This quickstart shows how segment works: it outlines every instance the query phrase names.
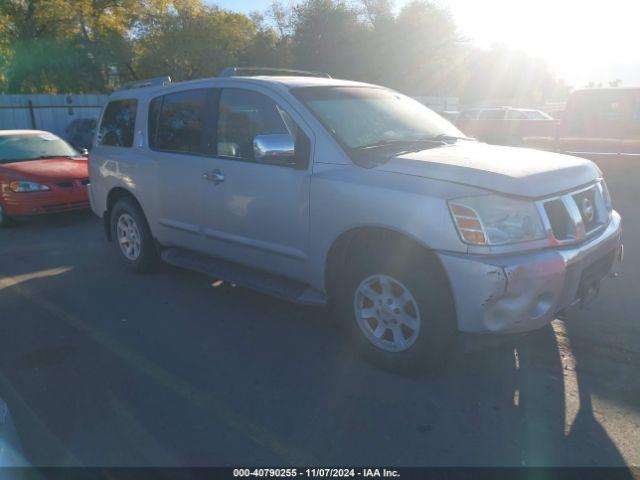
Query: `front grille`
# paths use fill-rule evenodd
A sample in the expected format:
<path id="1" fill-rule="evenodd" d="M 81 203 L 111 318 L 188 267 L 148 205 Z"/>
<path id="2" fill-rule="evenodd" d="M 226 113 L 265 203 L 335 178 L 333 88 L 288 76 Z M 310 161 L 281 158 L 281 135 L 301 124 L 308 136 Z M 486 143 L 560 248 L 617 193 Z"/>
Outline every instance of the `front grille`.
<path id="1" fill-rule="evenodd" d="M 83 178 L 85 179 L 73 180 L 68 180 L 55 183 L 58 187 L 63 188 L 73 188 L 80 185 L 82 186 L 86 186 L 90 183 L 90 179 L 88 178 Z"/>
<path id="2" fill-rule="evenodd" d="M 544 200 L 540 202 L 542 207 L 540 211 L 544 218 L 545 226 L 548 232 L 552 236 L 560 243 L 567 243 L 580 241 L 595 234 L 606 224 L 609 214 L 604 200 L 602 183 L 598 182 L 592 186 L 568 193 L 558 197 Z"/>
<path id="3" fill-rule="evenodd" d="M 572 196 L 578 208 L 587 234 L 595 230 L 602 225 L 602 219 L 599 214 L 599 202 L 597 201 L 596 194 L 597 190 L 595 186 Z"/>
<path id="4" fill-rule="evenodd" d="M 573 223 L 561 199 L 556 199 L 547 202 L 543 205 L 546 213 L 553 233 L 555 238 L 562 241 L 569 240 L 575 236 L 575 233 Z"/>

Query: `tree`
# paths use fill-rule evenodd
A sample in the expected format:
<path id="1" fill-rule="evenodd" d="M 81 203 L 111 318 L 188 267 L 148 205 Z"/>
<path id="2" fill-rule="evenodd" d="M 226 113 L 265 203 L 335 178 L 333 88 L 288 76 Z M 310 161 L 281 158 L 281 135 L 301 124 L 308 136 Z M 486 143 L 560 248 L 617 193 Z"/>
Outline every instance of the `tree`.
<path id="1" fill-rule="evenodd" d="M 221 9 L 200 0 L 0 0 L 0 89 L 11 92 L 65 92 L 108 91 L 127 79 L 167 75 L 179 80 L 217 75 L 223 68 L 233 65 L 250 65 L 299 68 L 327 72 L 335 76 L 387 85 L 411 95 L 457 95 L 466 103 L 484 102 L 532 104 L 551 98 L 557 100 L 565 97 L 570 87 L 556 79 L 541 60 L 503 46 L 482 49 L 474 48 L 462 39 L 449 12 L 434 0 L 412 0 L 395 13 L 393 0 L 296 0 L 275 0 L 266 14 L 270 23 L 258 12 L 250 16 Z"/>
<path id="2" fill-rule="evenodd" d="M 324 71 L 344 78 L 361 79 L 366 78 L 366 71 L 365 60 L 362 55 L 365 45 L 367 28 L 359 19 L 358 12 L 344 1 L 340 0 L 308 0 L 293 7 L 292 16 L 293 30 L 292 47 L 295 66 L 302 69 Z"/>
<path id="3" fill-rule="evenodd" d="M 393 0 L 360 0 L 362 7 L 362 14 L 367 22 L 369 22 L 371 26 L 375 27 L 385 23 L 390 23 L 394 21 L 393 10 Z"/>
<path id="4" fill-rule="evenodd" d="M 239 64 L 254 43 L 256 35 L 256 24 L 246 15 L 231 12 L 214 7 L 209 7 L 202 4 L 189 2 L 181 5 L 176 3 L 174 10 L 168 12 L 137 41 L 135 49 L 136 56 L 135 68 L 139 77 L 150 77 L 167 74 L 178 80 L 184 80 L 216 75 L 225 67 Z M 276 38 L 269 38 L 268 33 L 262 32 L 262 39 L 272 43 Z"/>
<path id="5" fill-rule="evenodd" d="M 266 23 L 264 15 L 257 12 L 253 12 L 249 16 L 253 24 L 253 33 L 249 42 L 246 48 L 239 56 L 237 65 L 244 66 L 261 66 L 285 68 L 291 64 L 291 55 L 288 37 L 279 35 L 278 31 Z"/>
<path id="6" fill-rule="evenodd" d="M 373 46 L 372 51 L 378 52 L 369 64 L 376 65 L 376 80 L 380 79 L 389 85 L 408 93 L 416 95 L 430 95 L 449 94 L 457 89 L 457 80 L 460 54 L 460 40 L 453 19 L 447 10 L 434 3 L 423 1 L 414 1 L 405 5 L 391 24 L 387 23 L 374 31 L 375 40 L 370 42 Z"/>
<path id="7" fill-rule="evenodd" d="M 129 71 L 131 56 L 130 42 L 128 36 L 151 5 L 162 4 L 164 0 L 146 0 L 142 2 L 135 0 L 2 0 L 0 14 L 7 35 L 9 52 L 3 70 L 8 90 L 13 92 L 104 91 L 107 87 L 110 68 L 114 66 L 125 72 Z"/>
<path id="8" fill-rule="evenodd" d="M 460 91 L 463 103 L 474 103 L 482 101 L 493 103 L 521 105 L 534 105 L 542 103 L 547 99 L 561 99 L 568 94 L 569 88 L 564 82 L 558 81 L 541 59 L 533 57 L 521 51 L 511 49 L 502 45 L 495 45 L 487 50 L 469 49 L 464 60 L 464 69 L 466 76 Z"/>

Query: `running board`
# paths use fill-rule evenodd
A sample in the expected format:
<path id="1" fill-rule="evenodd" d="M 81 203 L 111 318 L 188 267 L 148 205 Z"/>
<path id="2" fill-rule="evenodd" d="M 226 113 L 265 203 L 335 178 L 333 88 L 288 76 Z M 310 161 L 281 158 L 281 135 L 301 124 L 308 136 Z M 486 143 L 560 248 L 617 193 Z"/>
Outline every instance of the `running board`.
<path id="1" fill-rule="evenodd" d="M 291 302 L 303 305 L 316 306 L 326 306 L 326 298 L 324 294 L 302 283 L 256 269 L 248 267 L 199 253 L 178 248 L 169 248 L 162 251 L 161 258 L 167 263 L 174 266 L 187 269 L 246 288 Z"/>

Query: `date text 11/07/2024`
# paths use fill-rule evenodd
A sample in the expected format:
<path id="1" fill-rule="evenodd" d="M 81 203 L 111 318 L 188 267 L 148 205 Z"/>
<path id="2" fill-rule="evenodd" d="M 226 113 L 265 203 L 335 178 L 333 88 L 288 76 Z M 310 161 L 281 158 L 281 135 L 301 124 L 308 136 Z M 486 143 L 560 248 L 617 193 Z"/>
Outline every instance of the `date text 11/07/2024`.
<path id="1" fill-rule="evenodd" d="M 233 477 L 255 477 L 259 478 L 278 477 L 292 477 L 327 478 L 347 478 L 351 477 L 378 478 L 387 478 L 400 477 L 400 473 L 396 470 L 381 468 L 364 468 L 360 469 L 346 468 L 308 468 L 304 469 L 286 468 L 281 469 L 275 468 L 268 468 L 246 469 L 233 469 Z"/>

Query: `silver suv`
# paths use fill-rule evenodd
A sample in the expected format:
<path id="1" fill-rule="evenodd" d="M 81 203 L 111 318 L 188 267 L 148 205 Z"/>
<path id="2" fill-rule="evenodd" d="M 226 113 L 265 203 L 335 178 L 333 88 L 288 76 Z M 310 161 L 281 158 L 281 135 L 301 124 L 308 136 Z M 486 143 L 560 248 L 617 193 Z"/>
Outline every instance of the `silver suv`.
<path id="1" fill-rule="evenodd" d="M 120 258 L 133 270 L 149 270 L 158 259 L 302 304 L 332 305 L 336 318 L 357 347 L 374 360 L 391 367 L 410 368 L 440 361 L 456 333 L 499 334 L 530 331 L 547 324 L 564 310 L 597 291 L 599 283 L 621 259 L 621 217 L 614 211 L 600 170 L 589 160 L 534 150 L 492 146 L 469 139 L 447 121 L 410 98 L 383 87 L 304 74 L 243 76 L 237 69 L 222 77 L 177 83 L 165 78 L 135 83 L 112 94 L 102 114 L 90 160 L 90 200 Z"/>

